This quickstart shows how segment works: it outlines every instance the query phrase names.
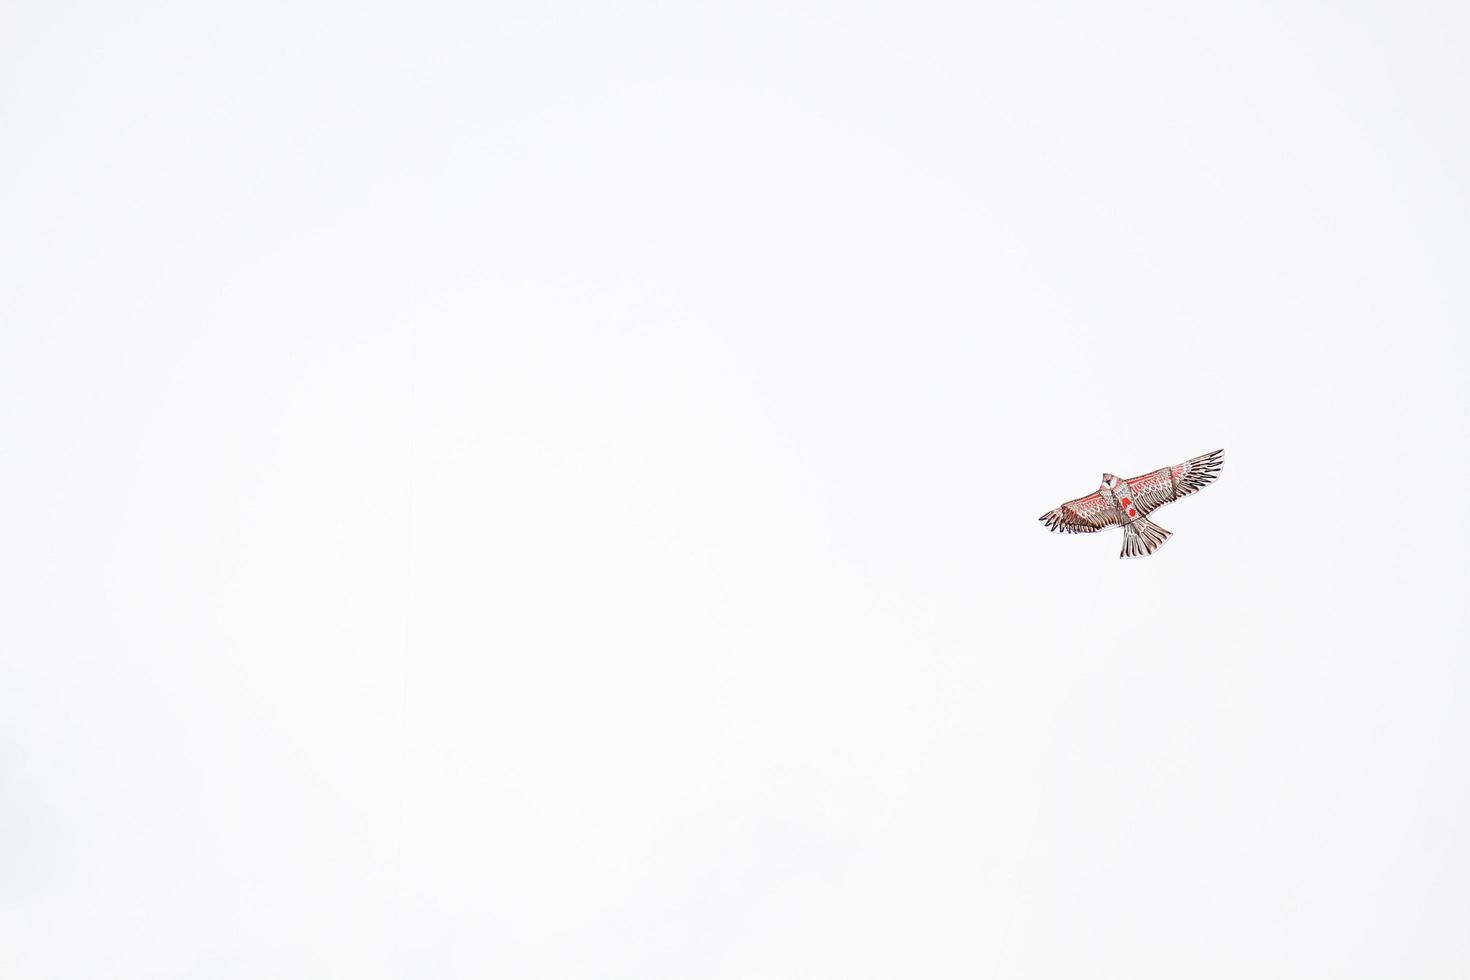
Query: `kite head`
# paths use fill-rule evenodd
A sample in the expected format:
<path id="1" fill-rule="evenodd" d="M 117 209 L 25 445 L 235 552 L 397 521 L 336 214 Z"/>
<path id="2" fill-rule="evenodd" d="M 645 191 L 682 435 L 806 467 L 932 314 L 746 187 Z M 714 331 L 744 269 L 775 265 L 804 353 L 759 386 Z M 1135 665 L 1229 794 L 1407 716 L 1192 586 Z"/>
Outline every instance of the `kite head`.
<path id="1" fill-rule="evenodd" d="M 1121 479 L 1109 473 L 1102 474 L 1102 481 L 1100 489 L 1106 491 L 1115 491 L 1122 482 Z"/>

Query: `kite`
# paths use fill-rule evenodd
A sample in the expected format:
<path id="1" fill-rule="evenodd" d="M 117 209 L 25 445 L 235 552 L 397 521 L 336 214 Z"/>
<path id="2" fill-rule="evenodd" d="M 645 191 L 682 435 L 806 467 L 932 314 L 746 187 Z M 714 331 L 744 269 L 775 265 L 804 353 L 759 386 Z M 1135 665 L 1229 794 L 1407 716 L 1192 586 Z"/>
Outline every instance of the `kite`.
<path id="1" fill-rule="evenodd" d="M 1060 533 L 1090 533 L 1121 525 L 1124 535 L 1121 558 L 1144 557 L 1153 553 L 1171 537 L 1172 533 L 1149 520 L 1147 516 L 1159 507 L 1196 492 L 1216 479 L 1222 467 L 1223 449 L 1126 480 L 1104 472 L 1099 490 L 1087 496 L 1067 502 L 1040 517 L 1050 530 Z"/>

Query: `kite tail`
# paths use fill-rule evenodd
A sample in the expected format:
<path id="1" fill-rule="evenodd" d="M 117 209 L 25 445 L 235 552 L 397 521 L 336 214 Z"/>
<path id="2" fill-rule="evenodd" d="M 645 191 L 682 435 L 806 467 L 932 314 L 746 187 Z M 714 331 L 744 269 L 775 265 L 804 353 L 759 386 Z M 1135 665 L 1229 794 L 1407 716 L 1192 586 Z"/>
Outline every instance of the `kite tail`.
<path id="1" fill-rule="evenodd" d="M 1171 537 L 1172 533 L 1147 519 L 1141 517 L 1123 525 L 1124 539 L 1120 558 L 1135 558 L 1150 555 L 1160 547 Z"/>

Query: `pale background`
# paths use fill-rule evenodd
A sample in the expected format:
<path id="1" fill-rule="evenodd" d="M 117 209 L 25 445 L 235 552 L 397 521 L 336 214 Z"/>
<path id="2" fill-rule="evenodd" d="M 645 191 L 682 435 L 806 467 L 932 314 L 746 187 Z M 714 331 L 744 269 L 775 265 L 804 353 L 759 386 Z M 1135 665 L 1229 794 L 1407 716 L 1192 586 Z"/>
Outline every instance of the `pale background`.
<path id="1" fill-rule="evenodd" d="M 1470 573 L 1466 511 L 1470 305 L 1470 18 L 1463 4 L 5 3 L 0 14 L 0 777 L 0 976 L 28 978 L 718 978 L 1460 978 L 1470 975 Z M 1130 475 L 1225 446 L 1221 482 L 1157 516 L 1176 537 L 1151 560 L 1118 562 L 1119 536 L 1053 537 L 1035 519 L 1111 471 Z"/>

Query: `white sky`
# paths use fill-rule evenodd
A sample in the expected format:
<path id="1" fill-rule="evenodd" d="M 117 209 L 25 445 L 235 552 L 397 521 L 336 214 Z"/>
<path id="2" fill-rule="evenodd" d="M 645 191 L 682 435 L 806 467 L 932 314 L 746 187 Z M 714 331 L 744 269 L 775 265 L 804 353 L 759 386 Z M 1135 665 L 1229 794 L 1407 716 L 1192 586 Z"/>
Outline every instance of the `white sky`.
<path id="1" fill-rule="evenodd" d="M 1470 975 L 1470 625 L 1467 620 L 1470 255 L 1470 17 L 1462 4 L 9 3 L 0 20 L 0 973 L 9 978 L 853 980 L 864 978 L 1449 978 Z M 1151 559 L 1120 563 L 1118 534 L 1054 537 L 1035 518 L 1110 472 L 1131 475 L 1225 446 L 1223 479 L 1155 517 L 1176 536 Z"/>

